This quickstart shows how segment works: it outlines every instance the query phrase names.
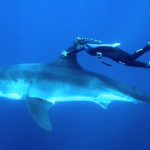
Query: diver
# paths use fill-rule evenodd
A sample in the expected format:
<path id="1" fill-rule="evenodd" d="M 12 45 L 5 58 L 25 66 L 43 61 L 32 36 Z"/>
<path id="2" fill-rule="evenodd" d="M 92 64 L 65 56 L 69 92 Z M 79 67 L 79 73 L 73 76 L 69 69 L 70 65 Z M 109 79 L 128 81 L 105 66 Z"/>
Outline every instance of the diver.
<path id="1" fill-rule="evenodd" d="M 93 56 L 97 56 L 100 61 L 104 64 L 108 66 L 112 66 L 111 65 L 103 61 L 102 57 L 107 57 L 119 63 L 127 66 L 140 67 L 146 68 L 150 68 L 150 61 L 147 63 L 141 62 L 135 60 L 145 53 L 150 50 L 150 42 L 148 42 L 146 46 L 143 48 L 136 51 L 132 54 L 130 54 L 124 51 L 117 47 L 121 44 L 120 43 L 110 44 L 103 44 L 102 41 L 97 39 L 81 38 L 80 39 L 79 37 L 75 39 L 72 46 L 67 49 L 62 51 L 62 56 L 65 57 L 75 53 L 77 53 L 84 50 L 89 54 Z"/>

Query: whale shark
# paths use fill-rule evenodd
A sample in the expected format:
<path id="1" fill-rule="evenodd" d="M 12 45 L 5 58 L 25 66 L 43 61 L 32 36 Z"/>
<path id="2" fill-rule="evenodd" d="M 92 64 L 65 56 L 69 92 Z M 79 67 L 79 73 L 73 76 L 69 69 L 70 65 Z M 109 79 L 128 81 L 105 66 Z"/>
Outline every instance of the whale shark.
<path id="1" fill-rule="evenodd" d="M 121 83 L 109 77 L 93 72 L 86 70 L 78 63 L 76 53 L 68 57 L 64 57 L 60 56 L 56 61 L 50 63 L 46 63 L 24 64 L 19 64 L 2 68 L 0 70 L 0 97 L 15 100 L 21 101 L 25 100 L 25 102 L 29 112 L 38 125 L 47 131 L 52 131 L 52 127 L 49 116 L 49 110 L 54 104 L 58 102 L 77 101 L 88 101 L 96 103 L 106 110 L 107 106 L 113 101 L 119 101 L 137 103 L 150 103 L 150 96 L 140 91 L 134 87 L 131 87 L 123 83 Z"/>

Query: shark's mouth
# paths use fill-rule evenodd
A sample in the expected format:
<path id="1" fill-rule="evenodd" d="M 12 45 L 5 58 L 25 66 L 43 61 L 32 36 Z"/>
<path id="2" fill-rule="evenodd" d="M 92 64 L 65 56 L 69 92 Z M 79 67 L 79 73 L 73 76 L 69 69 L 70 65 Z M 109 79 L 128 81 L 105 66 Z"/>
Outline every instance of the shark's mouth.
<path id="1" fill-rule="evenodd" d="M 23 79 L 17 78 L 19 79 L 14 80 L 16 81 L 12 80 L 4 80 L 0 81 L 0 88 L 1 86 L 0 90 L 1 89 L 0 93 L 0 97 L 1 97 L 17 100 L 23 100 L 25 99 L 29 89 L 30 83 L 31 82 Z"/>

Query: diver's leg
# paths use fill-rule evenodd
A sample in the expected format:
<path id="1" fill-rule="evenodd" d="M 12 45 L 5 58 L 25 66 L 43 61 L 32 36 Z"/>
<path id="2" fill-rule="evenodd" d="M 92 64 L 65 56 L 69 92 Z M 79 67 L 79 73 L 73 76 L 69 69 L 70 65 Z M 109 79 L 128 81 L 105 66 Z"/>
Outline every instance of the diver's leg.
<path id="1" fill-rule="evenodd" d="M 139 57 L 145 53 L 150 50 L 150 42 L 148 42 L 148 44 L 143 48 L 136 51 L 132 56 L 133 60 L 135 60 Z"/>
<path id="2" fill-rule="evenodd" d="M 126 65 L 129 66 L 137 67 L 150 68 L 150 62 L 148 63 L 146 63 L 138 61 L 130 61 L 126 62 Z"/>
<path id="3" fill-rule="evenodd" d="M 130 57 L 126 55 L 119 55 L 118 54 L 114 55 L 114 57 L 112 59 L 117 62 L 124 65 L 128 66 L 137 67 L 150 68 L 150 61 L 149 63 L 139 62 L 141 61 L 136 61 L 129 59 Z"/>
<path id="4" fill-rule="evenodd" d="M 150 62 L 148 63 L 141 62 L 139 61 L 135 61 L 131 59 L 132 54 L 131 56 L 130 54 L 123 52 L 125 51 L 119 51 L 121 52 L 117 51 L 109 54 L 109 58 L 110 58 L 115 61 L 119 63 L 127 66 L 140 67 L 146 68 L 150 68 Z"/>

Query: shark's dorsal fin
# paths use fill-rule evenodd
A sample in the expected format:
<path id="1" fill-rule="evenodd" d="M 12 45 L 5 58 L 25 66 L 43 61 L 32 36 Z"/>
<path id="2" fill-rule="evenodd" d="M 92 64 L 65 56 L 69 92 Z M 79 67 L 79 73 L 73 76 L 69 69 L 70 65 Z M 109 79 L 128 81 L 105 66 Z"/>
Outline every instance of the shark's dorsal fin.
<path id="1" fill-rule="evenodd" d="M 73 54 L 65 57 L 60 56 L 54 63 L 54 64 L 64 66 L 76 68 L 81 69 L 82 68 L 77 61 L 77 54 Z"/>

